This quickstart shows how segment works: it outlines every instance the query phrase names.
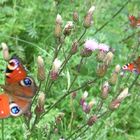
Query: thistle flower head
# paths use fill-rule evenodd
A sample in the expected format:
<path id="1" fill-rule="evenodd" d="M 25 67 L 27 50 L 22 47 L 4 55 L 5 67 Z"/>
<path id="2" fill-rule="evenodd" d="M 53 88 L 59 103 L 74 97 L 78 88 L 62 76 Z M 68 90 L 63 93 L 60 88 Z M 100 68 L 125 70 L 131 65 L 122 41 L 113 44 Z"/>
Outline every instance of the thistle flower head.
<path id="1" fill-rule="evenodd" d="M 109 46 L 103 43 L 101 43 L 98 45 L 98 49 L 102 51 L 108 52 L 109 50 Z"/>
<path id="2" fill-rule="evenodd" d="M 75 54 L 78 50 L 78 48 L 79 44 L 77 40 L 73 42 L 72 47 L 70 52 L 71 54 Z"/>
<path id="3" fill-rule="evenodd" d="M 97 41 L 93 39 L 88 39 L 90 40 L 86 40 L 84 45 L 84 49 L 85 48 L 89 50 L 93 51 L 97 49 L 98 49 L 98 42 Z"/>
<path id="4" fill-rule="evenodd" d="M 10 57 L 9 55 L 9 51 L 8 47 L 6 43 L 1 43 L 2 51 L 4 60 L 7 61 L 9 61 Z"/>
<path id="5" fill-rule="evenodd" d="M 107 68 L 107 65 L 103 64 L 100 65 L 98 65 L 96 72 L 98 76 L 102 77 L 106 74 L 108 66 Z"/>
<path id="6" fill-rule="evenodd" d="M 88 92 L 86 90 L 83 94 L 81 99 L 80 100 L 80 105 L 84 106 L 82 105 L 84 104 L 86 99 L 88 96 Z"/>

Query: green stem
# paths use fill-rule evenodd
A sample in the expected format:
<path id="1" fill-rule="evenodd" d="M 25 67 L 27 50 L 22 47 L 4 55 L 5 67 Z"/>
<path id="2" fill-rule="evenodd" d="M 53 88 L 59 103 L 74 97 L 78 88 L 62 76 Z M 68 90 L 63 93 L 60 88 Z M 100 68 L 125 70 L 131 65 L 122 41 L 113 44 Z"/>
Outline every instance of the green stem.
<path id="1" fill-rule="evenodd" d="M 125 4 L 124 2 L 124 6 L 123 4 L 122 7 L 111 17 L 112 18 L 107 21 L 99 28 L 95 31 L 94 35 L 98 33 L 100 31 L 106 26 L 110 23 L 110 21 L 116 17 L 124 8 L 131 0 L 128 0 Z"/>
<path id="2" fill-rule="evenodd" d="M 1 130 L 2 136 L 2 140 L 4 140 L 4 119 L 2 119 L 1 122 Z"/>
<path id="3" fill-rule="evenodd" d="M 70 140 L 68 139 L 72 138 L 72 136 L 79 132 L 81 130 L 88 125 L 86 124 L 88 123 L 85 124 L 80 127 L 69 136 L 64 140 Z"/>
<path id="4" fill-rule="evenodd" d="M 138 74 L 132 83 L 129 87 L 129 92 L 135 84 L 139 76 L 139 74 Z"/>

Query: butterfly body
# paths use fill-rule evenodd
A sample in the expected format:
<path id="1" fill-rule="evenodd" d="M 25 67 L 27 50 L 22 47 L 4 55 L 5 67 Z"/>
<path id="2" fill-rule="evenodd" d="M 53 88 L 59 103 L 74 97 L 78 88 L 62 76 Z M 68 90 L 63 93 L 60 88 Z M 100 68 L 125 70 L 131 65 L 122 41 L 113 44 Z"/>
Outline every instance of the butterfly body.
<path id="1" fill-rule="evenodd" d="M 19 59 L 15 58 L 11 58 L 7 66 L 5 76 L 5 85 L 0 85 L 1 88 L 3 88 L 5 93 L 1 94 L 0 95 L 0 112 L 5 112 L 2 114 L 0 114 L 0 118 L 6 118 L 10 116 L 18 116 L 22 114 L 27 112 L 31 104 L 33 98 L 37 90 L 37 87 L 34 80 L 31 77 L 27 76 L 26 70 L 25 69 L 19 60 Z"/>

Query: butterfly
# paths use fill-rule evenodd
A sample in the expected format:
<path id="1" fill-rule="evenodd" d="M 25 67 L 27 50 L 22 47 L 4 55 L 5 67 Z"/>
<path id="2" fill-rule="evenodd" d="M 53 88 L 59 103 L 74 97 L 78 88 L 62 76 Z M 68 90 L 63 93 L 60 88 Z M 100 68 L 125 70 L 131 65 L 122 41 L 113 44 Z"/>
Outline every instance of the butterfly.
<path id="1" fill-rule="evenodd" d="M 32 78 L 28 76 L 26 71 L 20 60 L 16 57 L 12 57 L 9 61 L 6 69 L 5 76 L 5 85 L 0 85 L 0 87 L 5 91 L 1 94 L 0 95 L 0 118 L 6 118 L 12 116 L 20 116 L 20 115 L 25 113 L 29 110 L 32 100 L 32 99 L 36 93 L 37 89 L 36 83 L 35 82 Z"/>
<path id="2" fill-rule="evenodd" d="M 130 25 L 133 27 L 140 26 L 140 19 L 139 19 L 132 15 L 129 16 Z"/>
<path id="3" fill-rule="evenodd" d="M 140 55 L 138 58 L 131 63 L 129 63 L 123 66 L 122 69 L 124 71 L 128 71 L 133 72 L 137 74 L 140 74 Z"/>

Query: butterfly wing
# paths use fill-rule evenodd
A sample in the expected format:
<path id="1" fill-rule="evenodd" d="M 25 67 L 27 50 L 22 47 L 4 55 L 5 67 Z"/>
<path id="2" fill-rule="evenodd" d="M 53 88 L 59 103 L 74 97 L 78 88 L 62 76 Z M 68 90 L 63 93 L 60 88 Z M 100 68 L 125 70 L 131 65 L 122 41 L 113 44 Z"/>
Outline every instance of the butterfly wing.
<path id="1" fill-rule="evenodd" d="M 137 25 L 137 20 L 135 16 L 131 15 L 129 17 L 130 24 L 133 28 L 134 27 Z"/>
<path id="2" fill-rule="evenodd" d="M 5 103 L 5 108 L 10 109 L 10 115 L 8 114 L 7 116 L 13 115 L 11 116 L 18 116 L 24 113 L 29 109 L 32 99 L 35 94 L 37 90 L 37 87 L 33 79 L 29 77 L 27 77 L 26 71 L 25 69 L 19 60 L 20 59 L 15 58 L 11 58 L 9 62 L 6 71 L 6 80 L 5 85 L 0 85 L 4 90 L 7 96 L 6 95 L 7 99 L 8 100 L 4 100 L 8 103 L 6 105 Z M 0 109 L 2 110 L 2 105 Z M 0 117 L 3 118 L 5 117 Z"/>
<path id="3" fill-rule="evenodd" d="M 12 83 L 16 83 L 20 81 L 21 80 L 22 80 L 27 76 L 25 68 L 23 66 L 18 58 L 13 57 L 13 58 L 10 59 L 7 66 L 5 76 L 6 74 L 6 83 L 8 84 Z"/>
<path id="4" fill-rule="evenodd" d="M 8 94 L 6 94 L 2 93 L 1 95 L 0 93 L 0 118 L 6 118 L 10 116 L 10 112 L 9 103 L 10 98 L 9 98 Z"/>

